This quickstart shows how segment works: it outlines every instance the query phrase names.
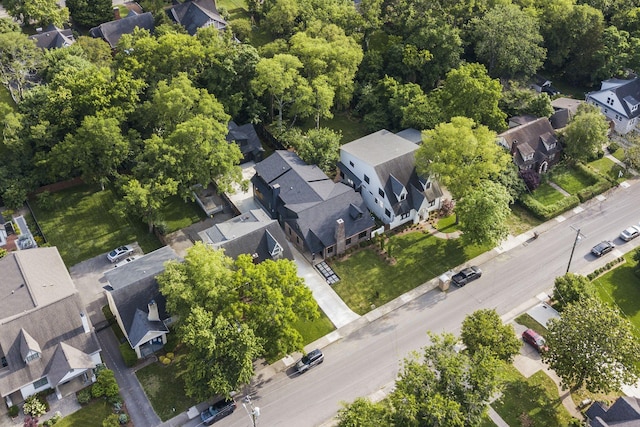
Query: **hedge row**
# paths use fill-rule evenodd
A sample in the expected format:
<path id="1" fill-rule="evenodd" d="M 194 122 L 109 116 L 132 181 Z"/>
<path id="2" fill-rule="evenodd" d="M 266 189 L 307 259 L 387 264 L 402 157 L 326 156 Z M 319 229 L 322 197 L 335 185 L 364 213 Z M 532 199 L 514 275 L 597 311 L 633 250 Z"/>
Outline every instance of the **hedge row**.
<path id="1" fill-rule="evenodd" d="M 615 266 L 625 261 L 625 257 L 620 257 L 616 259 L 607 263 L 607 264 L 602 267 L 597 269 L 591 273 L 587 275 L 587 278 L 592 281 L 598 277 L 602 274 L 608 271 L 614 267 Z"/>
<path id="2" fill-rule="evenodd" d="M 576 196 L 569 196 L 551 205 L 544 205 L 538 201 L 532 196 L 529 194 L 525 194 L 520 198 L 521 203 L 533 214 L 541 220 L 548 220 L 562 213 L 579 205 L 581 200 Z"/>
<path id="3" fill-rule="evenodd" d="M 579 191 L 577 195 L 581 202 L 584 202 L 604 192 L 613 186 L 616 183 L 608 177 L 600 174 L 592 168 L 580 163 L 574 165 L 574 167 L 584 174 L 590 177 L 595 183 Z"/>

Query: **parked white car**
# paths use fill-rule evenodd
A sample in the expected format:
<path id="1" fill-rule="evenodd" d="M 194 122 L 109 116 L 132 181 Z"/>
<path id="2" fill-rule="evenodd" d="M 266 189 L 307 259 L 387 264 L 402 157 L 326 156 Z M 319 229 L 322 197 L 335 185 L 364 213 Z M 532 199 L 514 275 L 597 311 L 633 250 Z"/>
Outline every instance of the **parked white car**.
<path id="1" fill-rule="evenodd" d="M 132 255 L 119 261 L 114 265 L 114 268 L 116 268 L 127 264 L 133 261 L 139 257 L 135 255 Z"/>
<path id="2" fill-rule="evenodd" d="M 133 248 L 129 246 L 121 246 L 117 248 L 108 253 L 107 256 L 108 260 L 113 263 L 116 262 L 121 259 L 130 255 L 134 252 Z"/>
<path id="3" fill-rule="evenodd" d="M 621 232 L 620 237 L 622 240 L 627 241 L 634 239 L 640 235 L 640 227 L 638 226 L 631 226 Z"/>

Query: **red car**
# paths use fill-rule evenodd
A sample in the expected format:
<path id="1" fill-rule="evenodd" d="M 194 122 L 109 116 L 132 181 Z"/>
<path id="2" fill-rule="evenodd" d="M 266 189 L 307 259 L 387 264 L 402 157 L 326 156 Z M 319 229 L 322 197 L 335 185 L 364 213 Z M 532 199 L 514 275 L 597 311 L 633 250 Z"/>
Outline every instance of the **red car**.
<path id="1" fill-rule="evenodd" d="M 522 337 L 524 341 L 532 346 L 540 353 L 549 350 L 545 340 L 542 336 L 532 329 L 527 329 L 522 333 Z"/>

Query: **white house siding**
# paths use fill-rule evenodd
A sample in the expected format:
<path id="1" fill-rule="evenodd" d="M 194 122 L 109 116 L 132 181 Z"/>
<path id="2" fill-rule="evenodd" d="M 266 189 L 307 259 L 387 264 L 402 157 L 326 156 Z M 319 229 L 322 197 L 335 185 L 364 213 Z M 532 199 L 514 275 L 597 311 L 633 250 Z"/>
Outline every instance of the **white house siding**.
<path id="1" fill-rule="evenodd" d="M 620 84 L 603 82 L 603 89 L 598 91 L 587 94 L 587 102 L 598 107 L 607 118 L 609 120 L 614 123 L 614 128 L 616 132 L 624 135 L 635 129 L 638 122 L 638 117 L 629 118 L 623 106 L 619 97 L 609 88 L 615 88 L 620 86 Z"/>

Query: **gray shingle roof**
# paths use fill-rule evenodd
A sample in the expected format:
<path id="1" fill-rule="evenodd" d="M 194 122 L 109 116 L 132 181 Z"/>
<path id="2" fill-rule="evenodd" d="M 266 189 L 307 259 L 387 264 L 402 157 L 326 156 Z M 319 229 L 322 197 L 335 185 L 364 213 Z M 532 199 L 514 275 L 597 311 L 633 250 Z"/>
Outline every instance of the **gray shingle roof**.
<path id="1" fill-rule="evenodd" d="M 624 396 L 620 397 L 608 408 L 599 402 L 596 402 L 588 408 L 585 414 L 591 422 L 590 423 L 591 426 L 618 426 L 628 427 L 640 425 L 640 399 L 633 397 Z"/>
<path id="2" fill-rule="evenodd" d="M 540 118 L 536 120 L 508 130 L 498 135 L 498 138 L 502 138 L 509 150 L 514 156 L 514 162 L 520 167 L 526 164 L 538 162 L 543 160 L 551 153 L 561 151 L 561 147 L 556 136 L 553 128 L 549 120 L 545 118 Z M 527 154 L 534 154 L 533 160 L 523 160 Z M 548 149 L 549 144 L 555 144 L 555 148 Z"/>
<path id="3" fill-rule="evenodd" d="M 49 49 L 65 47 L 69 46 L 75 42 L 75 40 L 71 29 L 62 29 L 54 27 L 52 29 L 48 29 L 47 31 L 30 36 L 29 38 L 35 40 L 38 47 L 44 49 Z"/>
<path id="4" fill-rule="evenodd" d="M 249 123 L 239 126 L 231 120 L 228 125 L 229 132 L 227 135 L 226 140 L 230 142 L 234 141 L 239 147 L 244 157 L 247 158 L 250 154 L 255 156 L 264 151 L 262 144 L 257 134 L 253 124 Z"/>
<path id="5" fill-rule="evenodd" d="M 268 259 L 272 259 L 271 253 L 276 243 L 282 248 L 282 257 L 293 261 L 293 256 L 285 235 L 276 220 L 272 220 L 263 210 L 251 210 L 251 211 L 209 228 L 198 233 L 203 242 L 212 246 L 217 249 L 224 249 L 226 255 L 235 259 L 241 254 L 254 255 L 254 262 L 258 263 Z"/>
<path id="6" fill-rule="evenodd" d="M 33 382 L 47 375 L 51 385 L 56 386 L 56 378 L 61 378 L 56 373 L 56 367 L 51 362 L 61 342 L 76 350 L 75 354 L 82 353 L 90 355 L 101 350 L 94 332 L 85 333 L 80 314 L 85 310 L 78 294 L 74 293 L 59 300 L 37 308 L 10 319 L 4 319 L 0 321 L 0 350 L 7 359 L 8 367 L 0 372 L 0 395 L 5 396 L 25 385 Z M 41 357 L 26 364 L 21 353 L 21 341 L 20 336 L 23 330 L 41 347 Z"/>
<path id="7" fill-rule="evenodd" d="M 166 310 L 166 298 L 160 293 L 158 284 L 155 277 L 164 271 L 164 264 L 170 260 L 182 260 L 171 247 L 166 246 L 104 274 L 109 284 L 105 288 L 111 295 L 126 331 L 130 344 L 134 347 L 139 344 L 141 339 L 149 332 L 168 332 L 167 328 L 162 321 L 167 319 L 169 315 Z M 148 304 L 153 300 L 157 304 L 160 321 L 148 321 Z"/>
<path id="8" fill-rule="evenodd" d="M 104 23 L 96 27 L 90 29 L 89 34 L 95 38 L 101 38 L 107 42 L 114 49 L 123 34 L 132 34 L 135 28 L 145 29 L 153 33 L 154 29 L 154 20 L 151 12 L 147 12 L 140 14 L 130 13 L 124 18 Z"/>
<path id="9" fill-rule="evenodd" d="M 213 0 L 189 0 L 176 5 L 169 9 L 168 13 L 171 19 L 185 27 L 186 31 L 191 35 L 195 34 L 199 28 L 213 25 L 216 29 L 221 30 L 227 27 L 227 23 L 218 12 L 215 4 Z"/>

